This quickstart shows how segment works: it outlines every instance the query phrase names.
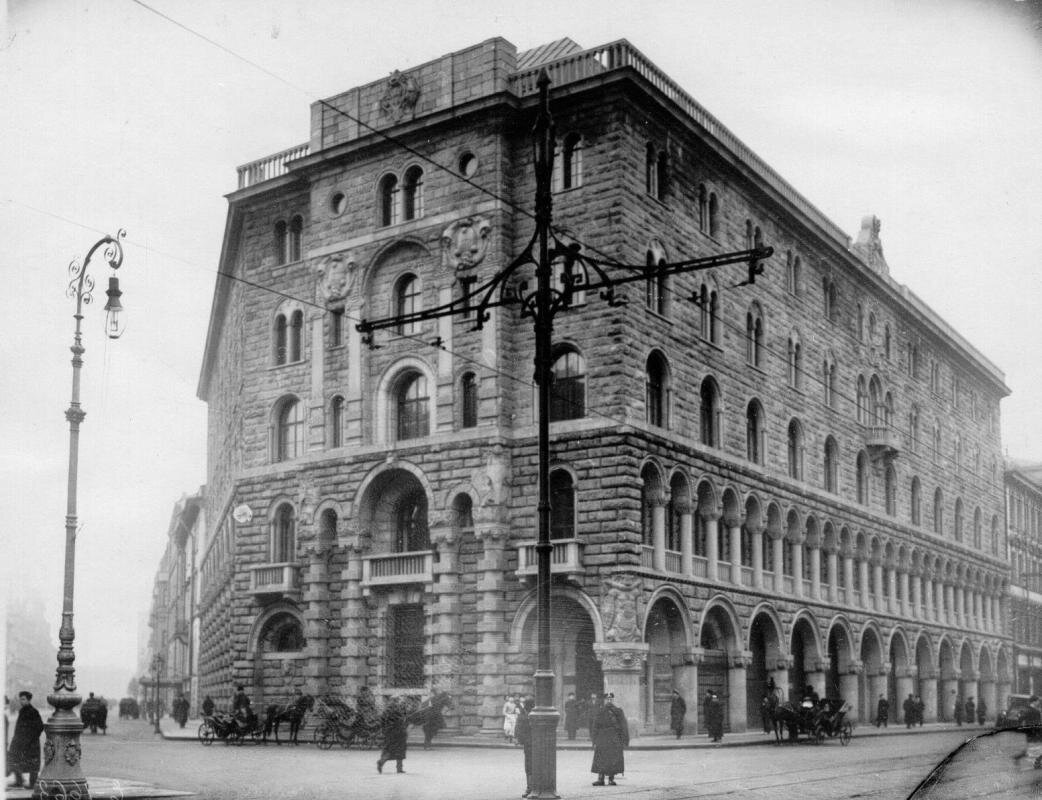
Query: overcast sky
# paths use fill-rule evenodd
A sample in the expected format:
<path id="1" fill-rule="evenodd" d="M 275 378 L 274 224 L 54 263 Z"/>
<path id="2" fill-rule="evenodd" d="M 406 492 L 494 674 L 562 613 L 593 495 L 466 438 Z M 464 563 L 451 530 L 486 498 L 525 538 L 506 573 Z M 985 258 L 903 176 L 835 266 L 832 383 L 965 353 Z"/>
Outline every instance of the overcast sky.
<path id="1" fill-rule="evenodd" d="M 101 667 L 136 668 L 137 638 L 175 501 L 205 483 L 205 411 L 196 390 L 229 193 L 236 188 L 236 166 L 308 140 L 310 103 L 497 35 L 524 49 L 567 35 L 586 48 L 626 37 L 852 236 L 866 213 L 879 215 L 892 277 L 909 286 L 1004 372 L 1013 394 L 1002 403 L 1002 443 L 1010 456 L 1042 461 L 1042 357 L 1040 268 L 1042 264 L 1042 32 L 1035 28 L 1039 2 L 947 0 L 884 2 L 837 0 L 753 0 L 608 3 L 598 0 L 423 3 L 299 1 L 255 2 L 149 0 L 149 6 L 213 41 L 208 43 L 133 0 L 9 0 L 0 46 L 0 263 L 7 292 L 5 342 L 0 351 L 0 464 L 5 582 L 11 590 L 42 593 L 56 630 L 60 610 L 64 529 L 73 302 L 65 297 L 68 264 L 105 234 L 128 229 L 121 280 L 129 327 L 121 341 L 102 337 L 105 264 L 93 264 L 100 297 L 86 315 L 79 495 L 75 646 L 80 689 L 121 695 L 125 687 L 92 685 Z"/>

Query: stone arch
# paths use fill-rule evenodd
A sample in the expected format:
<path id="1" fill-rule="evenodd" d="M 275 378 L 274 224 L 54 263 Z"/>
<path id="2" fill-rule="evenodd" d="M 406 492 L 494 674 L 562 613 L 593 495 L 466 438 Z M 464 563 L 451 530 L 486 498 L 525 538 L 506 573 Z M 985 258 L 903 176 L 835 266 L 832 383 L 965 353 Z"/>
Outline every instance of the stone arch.
<path id="1" fill-rule="evenodd" d="M 826 649 L 828 660 L 828 673 L 825 684 L 825 696 L 832 698 L 842 698 L 854 707 L 857 694 L 857 668 L 860 662 L 856 655 L 853 627 L 844 614 L 834 616 L 829 623 L 828 634 L 826 638 Z"/>
<path id="2" fill-rule="evenodd" d="M 317 552 L 326 553 L 337 541 L 344 516 L 343 504 L 339 501 L 327 498 L 321 501 L 315 509 L 312 523 L 315 533 Z"/>
<path id="3" fill-rule="evenodd" d="M 670 694 L 675 688 L 684 696 L 692 698 L 697 690 L 694 671 L 690 670 L 692 633 L 686 602 L 677 589 L 668 585 L 659 587 L 648 600 L 647 611 L 642 628 L 642 638 L 648 648 L 648 657 L 644 669 L 645 687 L 641 717 L 645 725 L 654 731 L 664 732 L 670 729 Z"/>
<path id="4" fill-rule="evenodd" d="M 800 609 L 793 619 L 789 636 L 789 655 L 791 659 L 788 680 L 790 697 L 797 698 L 801 697 L 805 686 L 812 685 L 819 695 L 823 693 L 825 675 L 821 670 L 822 654 L 819 630 L 815 619 L 807 609 Z"/>
<path id="5" fill-rule="evenodd" d="M 710 478 L 703 476 L 698 482 L 696 486 L 697 508 L 699 515 L 704 519 L 718 518 L 722 511 L 719 493 L 714 483 Z"/>
<path id="6" fill-rule="evenodd" d="M 706 603 L 698 627 L 698 641 L 701 658 L 698 675 L 700 696 L 709 691 L 715 692 L 722 698 L 728 698 L 744 688 L 739 686 L 731 686 L 731 666 L 734 659 L 741 656 L 741 629 L 738 615 L 731 601 L 722 595 L 716 595 Z M 736 722 L 744 726 L 745 720 L 732 719 L 733 702 L 724 702 L 724 729 L 729 731 Z M 699 718 L 699 730 L 705 732 L 705 718 Z"/>
<path id="7" fill-rule="evenodd" d="M 371 259 L 368 265 L 364 267 L 360 284 L 362 288 L 361 296 L 369 297 L 373 289 L 373 285 L 381 270 L 408 265 L 424 259 L 433 257 L 432 253 L 420 239 L 409 237 L 400 237 L 386 243 L 378 249 Z"/>
<path id="8" fill-rule="evenodd" d="M 724 487 L 721 496 L 721 507 L 723 519 L 727 525 L 731 526 L 738 525 L 742 518 L 742 509 L 741 494 L 734 486 L 728 485 Z"/>
<path id="9" fill-rule="evenodd" d="M 937 712 L 939 721 L 950 721 L 954 719 L 955 700 L 959 691 L 958 649 L 946 632 L 939 639 L 937 649 L 937 658 L 939 683 Z"/>
<path id="10" fill-rule="evenodd" d="M 860 699 L 859 718 L 863 720 L 874 719 L 878 697 L 885 694 L 888 671 L 884 657 L 883 638 L 877 624 L 871 620 L 863 626 L 860 637 L 859 655 L 863 668 L 860 684 Z"/>
<path id="11" fill-rule="evenodd" d="M 403 380 L 409 375 L 417 373 L 426 380 L 429 394 L 428 411 L 428 433 L 433 434 L 437 428 L 437 403 L 438 384 L 436 372 L 426 360 L 417 356 L 409 355 L 396 360 L 385 369 L 378 380 L 374 409 L 373 441 L 378 445 L 395 441 L 395 434 L 392 430 L 395 422 L 395 416 L 392 409 L 397 389 L 401 388 Z"/>
<path id="12" fill-rule="evenodd" d="M 421 550 L 429 549 L 429 524 L 432 495 L 431 485 L 422 470 L 408 462 L 402 461 L 378 465 L 364 478 L 357 492 L 353 510 L 359 533 L 375 549 L 391 552 L 400 546 Z M 414 517 L 404 524 L 398 517 L 408 503 L 415 502 Z M 408 539 L 399 542 L 397 537 Z"/>
<path id="13" fill-rule="evenodd" d="M 887 686 L 887 696 L 890 706 L 890 715 L 892 719 L 897 720 L 904 701 L 909 694 L 913 694 L 914 668 L 911 662 L 911 657 L 908 640 L 903 628 L 899 624 L 891 631 L 887 647 L 889 667 Z"/>
<path id="14" fill-rule="evenodd" d="M 787 669 L 790 660 L 784 644 L 783 625 L 776 609 L 768 603 L 761 603 L 752 612 L 746 636 L 746 646 L 750 656 L 747 677 L 746 705 L 750 716 L 753 709 L 759 709 L 759 704 L 771 684 L 784 695 L 787 689 Z"/>
<path id="15" fill-rule="evenodd" d="M 785 537 L 787 541 L 794 542 L 802 542 L 805 536 L 801 515 L 799 511 L 796 507 L 791 507 L 786 514 L 785 521 Z"/>

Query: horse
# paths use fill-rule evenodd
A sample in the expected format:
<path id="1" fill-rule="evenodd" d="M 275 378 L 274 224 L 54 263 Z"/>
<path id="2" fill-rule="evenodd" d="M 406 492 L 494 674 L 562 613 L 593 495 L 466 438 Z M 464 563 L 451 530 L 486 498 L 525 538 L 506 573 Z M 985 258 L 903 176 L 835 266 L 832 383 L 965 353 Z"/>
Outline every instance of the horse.
<path id="1" fill-rule="evenodd" d="M 803 717 L 799 709 L 792 701 L 775 704 L 772 715 L 772 721 L 776 743 L 781 743 L 784 739 L 782 730 L 788 729 L 788 738 L 789 742 L 795 742 L 798 737 L 799 723 Z"/>
<path id="2" fill-rule="evenodd" d="M 452 701 L 451 695 L 446 692 L 438 692 L 416 710 L 408 716 L 408 723 L 412 725 L 421 726 L 424 732 L 424 750 L 430 749 L 432 741 L 437 732 L 445 726 L 443 711 L 446 707 L 451 707 Z"/>
<path id="3" fill-rule="evenodd" d="M 277 704 L 269 705 L 266 709 L 264 732 L 264 741 L 274 731 L 276 744 L 281 744 L 278 733 L 281 722 L 288 722 L 290 726 L 289 741 L 294 744 L 299 744 L 298 737 L 306 713 L 314 707 L 314 697 L 310 695 L 300 695 L 290 703 L 281 705 Z"/>

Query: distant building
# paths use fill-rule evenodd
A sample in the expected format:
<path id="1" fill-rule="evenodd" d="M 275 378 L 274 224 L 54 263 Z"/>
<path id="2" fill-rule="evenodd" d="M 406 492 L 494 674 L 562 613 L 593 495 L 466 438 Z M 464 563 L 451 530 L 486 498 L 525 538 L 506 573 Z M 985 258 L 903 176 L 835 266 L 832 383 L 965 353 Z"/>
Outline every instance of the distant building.
<path id="1" fill-rule="evenodd" d="M 627 41 L 587 50 L 566 39 L 522 53 L 498 37 L 312 104 L 310 141 L 242 167 L 231 195 L 198 393 L 209 405 L 206 517 L 212 524 L 202 563 L 200 689 L 225 702 L 239 682 L 258 703 L 288 698 L 294 689 L 352 694 L 364 684 L 380 695 L 453 691 L 452 727 L 496 732 L 504 692 L 530 691 L 534 665 L 536 443 L 532 325 L 514 308 L 495 309 L 481 331 L 464 316 L 402 326 L 365 346 L 355 322 L 444 304 L 479 287 L 528 245 L 534 187 L 531 133 L 540 71 L 548 71 L 557 136 L 553 220 L 565 239 L 626 264 L 651 265 L 769 245 L 776 251 L 753 286 L 741 286 L 744 266 L 650 278 L 619 290 L 629 303 L 617 307 L 581 290 L 555 323 L 552 437 L 553 644 L 556 702 L 610 688 L 639 731 L 667 730 L 671 689 L 693 698 L 712 688 L 727 698 L 726 725 L 734 731 L 758 724 L 759 702 L 771 678 L 787 697 L 811 685 L 822 695 L 846 698 L 866 720 L 883 693 L 897 709 L 908 692 L 922 694 L 928 720 L 951 717 L 956 695 L 995 699 L 1010 691 L 1013 656 L 1004 604 L 1008 586 L 999 430 L 1004 374 L 888 271 L 877 218 L 866 217 L 855 242 Z"/>
<path id="2" fill-rule="evenodd" d="M 19 691 L 27 690 L 33 693 L 35 706 L 47 709 L 46 697 L 53 691 L 56 675 L 58 642 L 56 630 L 47 620 L 43 601 L 34 597 L 17 597 L 7 594 L 6 610 L 5 693 L 9 699 L 15 699 Z"/>
<path id="3" fill-rule="evenodd" d="M 1005 473 L 1007 521 L 1007 533 L 1012 574 L 1010 590 L 1010 618 L 1016 669 L 1015 691 L 1021 693 L 1042 693 L 1042 465 L 1017 465 L 1009 464 Z"/>

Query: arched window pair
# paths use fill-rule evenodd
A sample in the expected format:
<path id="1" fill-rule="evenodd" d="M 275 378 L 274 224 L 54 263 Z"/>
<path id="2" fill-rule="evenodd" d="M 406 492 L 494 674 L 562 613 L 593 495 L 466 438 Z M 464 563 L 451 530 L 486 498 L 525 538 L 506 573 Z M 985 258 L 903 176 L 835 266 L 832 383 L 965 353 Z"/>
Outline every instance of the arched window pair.
<path id="1" fill-rule="evenodd" d="M 703 339 L 713 344 L 719 344 L 721 336 L 720 298 L 719 293 L 715 285 L 711 283 L 703 283 L 700 287 L 698 298 L 698 303 L 700 310 L 700 332 Z"/>
<path id="2" fill-rule="evenodd" d="M 703 232 L 715 238 L 718 234 L 719 223 L 718 212 L 719 205 L 716 194 L 708 191 L 705 185 L 701 184 L 698 191 L 699 229 Z"/>
<path id="3" fill-rule="evenodd" d="M 787 368 L 788 380 L 790 387 L 797 389 L 802 388 L 803 360 L 803 350 L 798 331 L 792 331 L 788 339 L 787 360 Z"/>
<path id="4" fill-rule="evenodd" d="M 302 456 L 305 450 L 305 414 L 303 405 L 298 398 L 291 396 L 281 400 L 275 407 L 272 430 L 272 460 L 276 462 L 291 460 Z"/>
<path id="5" fill-rule="evenodd" d="M 835 409 L 837 402 L 837 395 L 836 391 L 837 379 L 837 368 L 834 357 L 831 353 L 828 353 L 824 359 L 822 381 L 824 393 L 824 402 L 827 407 Z"/>
<path id="6" fill-rule="evenodd" d="M 722 443 L 721 436 L 722 408 L 719 388 L 713 378 L 708 377 L 703 380 L 700 390 L 700 440 L 702 444 L 711 447 L 720 447 Z"/>
<path id="7" fill-rule="evenodd" d="M 270 558 L 272 563 L 286 563 L 295 560 L 295 511 L 292 505 L 288 503 L 282 503 L 277 508 L 271 523 Z"/>
<path id="8" fill-rule="evenodd" d="M 648 358 L 646 365 L 645 379 L 646 393 L 646 420 L 649 425 L 665 428 L 669 426 L 669 409 L 670 389 L 668 364 L 663 354 L 656 350 Z"/>
<path id="9" fill-rule="evenodd" d="M 787 456 L 789 477 L 796 480 L 803 480 L 804 435 L 802 425 L 798 419 L 793 418 L 790 422 L 787 431 Z"/>
<path id="10" fill-rule="evenodd" d="M 746 432 L 747 460 L 757 464 L 763 464 L 765 455 L 765 417 L 763 407 L 757 399 L 753 399 L 747 406 L 746 419 Z"/>
<path id="11" fill-rule="evenodd" d="M 398 176 L 392 173 L 387 174 L 379 181 L 379 224 L 384 227 L 419 218 L 424 215 L 424 177 L 422 168 L 416 165 L 408 167 L 400 183 Z"/>
<path id="12" fill-rule="evenodd" d="M 657 149 L 654 144 L 648 143 L 646 151 L 645 176 L 646 182 L 646 193 L 661 201 L 665 199 L 667 184 L 667 151 Z"/>
<path id="13" fill-rule="evenodd" d="M 661 267 L 667 263 L 665 250 L 657 240 L 653 240 L 646 253 L 646 263 L 649 269 L 646 281 L 646 307 L 660 315 L 666 315 L 668 310 L 668 277 L 663 271 L 653 271 L 657 267 Z"/>
<path id="14" fill-rule="evenodd" d="M 749 365 L 759 368 L 763 368 L 765 330 L 762 310 L 758 303 L 753 303 L 747 312 L 746 327 L 746 358 Z"/>
<path id="15" fill-rule="evenodd" d="M 787 251 L 786 256 L 786 290 L 791 294 L 798 295 L 800 290 L 801 272 L 801 260 L 799 255 L 794 255 L 791 251 Z"/>
<path id="16" fill-rule="evenodd" d="M 278 264 L 287 264 L 302 260 L 302 241 L 303 219 L 301 215 L 295 215 L 289 221 L 281 220 L 275 224 L 275 246 L 276 260 Z"/>
<path id="17" fill-rule="evenodd" d="M 555 157 L 552 186 L 554 191 L 561 191 L 577 188 L 582 185 L 583 169 L 583 140 L 580 134 L 572 132 L 566 136 L 559 150 L 560 158 Z"/>
<path id="18" fill-rule="evenodd" d="M 302 348 L 303 328 L 303 312 L 299 309 L 288 313 L 282 312 L 277 314 L 274 321 L 273 342 L 273 364 L 282 365 L 301 361 L 303 356 Z"/>

